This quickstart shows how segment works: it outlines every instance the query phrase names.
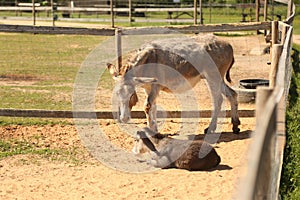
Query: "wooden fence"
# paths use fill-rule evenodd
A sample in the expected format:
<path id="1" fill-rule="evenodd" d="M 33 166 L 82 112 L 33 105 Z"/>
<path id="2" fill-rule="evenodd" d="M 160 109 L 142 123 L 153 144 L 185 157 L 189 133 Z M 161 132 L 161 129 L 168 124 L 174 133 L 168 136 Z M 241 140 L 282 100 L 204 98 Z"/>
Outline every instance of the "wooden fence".
<path id="1" fill-rule="evenodd" d="M 248 165 L 248 173 L 240 185 L 240 189 L 237 195 L 237 199 L 251 200 L 255 199 L 259 200 L 264 199 L 271 200 L 275 200 L 279 198 L 280 179 L 285 141 L 285 117 L 287 98 L 292 71 L 291 60 L 292 37 L 293 27 L 287 23 L 279 22 L 273 22 L 272 27 L 272 69 L 270 73 L 270 88 L 258 88 L 257 92 L 256 111 L 256 128 L 253 137 L 252 145 L 249 150 Z M 293 22 L 295 7 L 291 3 L 289 9 L 290 16 L 285 22 Z"/>
<path id="2" fill-rule="evenodd" d="M 250 150 L 251 154 L 248 161 L 248 171 L 247 175 L 240 185 L 240 189 L 237 194 L 237 199 L 249 200 L 256 199 L 278 199 L 278 194 L 281 170 L 285 137 L 285 118 L 286 104 L 291 74 L 291 57 L 292 33 L 293 29 L 290 24 L 293 22 L 295 8 L 292 2 L 288 1 L 289 6 L 288 11 L 289 18 L 283 22 L 272 22 L 272 24 L 268 22 L 249 24 L 245 24 L 209 25 L 172 27 L 156 28 L 158 27 L 137 29 L 126 29 L 125 33 L 133 35 L 138 34 L 174 33 L 174 30 L 185 33 L 212 32 L 246 30 L 270 30 L 272 26 L 272 69 L 270 73 L 271 83 L 271 88 L 258 88 L 257 94 L 256 111 L 256 128 L 253 137 L 252 145 Z M 0 31 L 13 32 L 51 33 L 56 34 L 83 34 L 106 35 L 115 35 L 115 29 L 105 29 L 101 30 L 54 27 L 19 26 L 13 25 L 0 25 Z M 0 115 L 5 116 L 20 116 L 35 117 L 39 115 L 38 117 L 70 117 L 74 115 L 73 111 L 59 111 L 54 115 L 55 111 L 45 112 L 47 111 L 22 111 L 7 109 L 1 109 Z M 76 116 L 88 117 L 92 115 L 109 118 L 113 116 L 111 112 L 102 116 L 101 112 L 83 112 L 75 114 Z M 172 113 L 171 111 L 166 117 L 171 117 L 182 116 L 180 112 Z M 244 116 L 241 112 L 240 114 L 245 117 L 253 116 L 253 111 L 245 111 Z M 200 116 L 205 116 L 210 117 L 211 111 L 204 111 Z M 143 115 L 142 113 L 138 114 L 135 115 Z"/>
<path id="3" fill-rule="evenodd" d="M 131 28 L 123 28 L 122 35 L 131 35 L 154 34 L 174 34 L 175 32 L 188 34 L 192 33 L 209 32 L 219 32 L 242 31 L 270 30 L 271 26 L 271 22 L 253 22 L 249 23 L 240 23 L 222 24 L 200 25 L 171 26 L 157 27 Z M 37 34 L 68 34 L 91 35 L 114 36 L 115 34 L 115 28 L 83 28 L 65 27 L 43 26 L 16 25 L 0 24 L 0 32 L 30 33 Z"/>
<path id="4" fill-rule="evenodd" d="M 91 35 L 95 35 L 116 36 L 116 40 L 120 42 L 117 38 L 122 35 L 164 34 L 185 33 L 215 32 L 244 31 L 270 30 L 271 22 L 254 22 L 252 23 L 239 23 L 227 24 L 205 25 L 197 25 L 175 26 L 155 27 L 133 28 L 123 28 L 119 36 L 117 29 L 107 28 L 100 29 L 86 28 L 59 27 L 47 26 L 37 26 L 15 25 L 6 25 L 0 24 L 0 32 L 34 33 L 35 34 L 68 34 Z M 85 112 L 78 112 L 58 110 L 29 110 L 7 109 L 0 109 L 0 116 L 21 117 L 60 118 L 72 118 L 73 116 L 84 118 L 96 117 L 100 119 L 113 119 L 114 115 L 112 112 L 97 111 Z M 208 118 L 211 117 L 211 110 L 204 111 L 193 111 L 189 112 L 189 116 L 192 117 L 200 116 L 204 118 Z M 179 111 L 168 111 L 165 113 L 158 113 L 158 117 L 163 116 L 170 118 L 179 118 L 184 114 Z M 239 110 L 239 117 L 254 117 L 254 110 Z M 145 118 L 144 112 L 140 111 L 132 111 L 132 118 Z M 122 50 L 117 48 L 117 56 L 119 59 Z M 223 114 L 228 117 L 230 112 L 227 110 Z M 116 46 L 121 46 L 120 44 L 116 44 Z"/>
<path id="5" fill-rule="evenodd" d="M 111 17 L 111 26 L 114 27 L 114 20 L 115 13 L 121 12 L 124 13 L 128 13 L 128 22 L 132 22 L 133 13 L 148 13 L 150 12 L 155 13 L 160 12 L 164 12 L 168 13 L 168 19 L 159 20 L 155 19 L 151 21 L 162 22 L 175 22 L 179 21 L 184 22 L 188 22 L 192 21 L 196 24 L 203 24 L 203 15 L 202 8 L 209 8 L 210 15 L 211 17 L 211 8 L 221 8 L 219 7 L 236 8 L 234 9 L 240 8 L 242 13 L 241 16 L 241 21 L 245 21 L 245 16 L 248 16 L 244 12 L 244 8 L 250 7 L 255 9 L 254 15 L 256 16 L 255 21 L 258 22 L 260 14 L 260 7 L 259 0 L 256 0 L 256 3 L 223 4 L 219 4 L 211 3 L 205 4 L 198 0 L 194 0 L 194 4 L 187 5 L 183 7 L 176 6 L 162 7 L 142 7 L 148 4 L 136 4 L 134 8 L 129 0 L 127 7 L 119 7 L 115 6 L 112 0 L 110 1 L 111 6 L 107 5 L 90 7 L 76 7 L 71 3 L 69 7 L 65 6 L 58 6 L 54 5 L 48 6 L 42 6 L 38 3 L 20 3 L 16 6 L 0 6 L 0 11 L 13 11 L 17 13 L 24 12 L 32 12 L 33 16 L 33 23 L 35 26 L 36 18 L 36 12 L 46 12 L 48 17 L 51 12 L 53 23 L 54 26 L 55 16 L 55 12 L 65 13 L 69 16 L 74 13 L 110 13 Z M 192 17 L 190 20 L 182 19 L 178 19 L 178 16 L 172 17 L 172 13 L 179 12 L 183 13 L 188 14 Z M 268 15 L 268 4 L 265 2 L 263 15 L 264 21 L 267 21 Z M 193 12 L 193 15 L 189 14 Z"/>

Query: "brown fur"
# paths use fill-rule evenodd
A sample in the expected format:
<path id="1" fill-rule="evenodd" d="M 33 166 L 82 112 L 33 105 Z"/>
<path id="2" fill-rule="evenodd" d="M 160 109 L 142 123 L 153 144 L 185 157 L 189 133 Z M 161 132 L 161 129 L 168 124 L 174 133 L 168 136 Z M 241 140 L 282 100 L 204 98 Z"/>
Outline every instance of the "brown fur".
<path id="1" fill-rule="evenodd" d="M 189 141 L 191 140 L 180 140 L 176 139 L 157 133 L 153 134 L 153 131 L 148 128 L 145 128 L 144 131 L 137 131 L 138 140 L 136 145 L 140 145 L 139 148 L 146 148 L 155 154 L 149 162 L 149 163 L 155 167 L 164 168 L 176 168 L 190 170 L 192 171 L 197 170 L 207 170 L 217 166 L 220 163 L 221 159 L 220 157 L 212 146 L 206 142 L 201 140 Z"/>

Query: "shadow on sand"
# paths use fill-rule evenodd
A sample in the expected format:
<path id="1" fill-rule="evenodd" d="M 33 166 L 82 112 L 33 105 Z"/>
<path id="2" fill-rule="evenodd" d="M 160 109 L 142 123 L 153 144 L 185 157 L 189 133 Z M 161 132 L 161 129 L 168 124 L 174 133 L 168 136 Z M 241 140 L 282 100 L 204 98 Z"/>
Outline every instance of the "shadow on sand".
<path id="1" fill-rule="evenodd" d="M 210 134 L 209 136 L 215 138 L 219 137 L 217 143 L 224 142 L 229 142 L 237 140 L 241 140 L 250 138 L 251 136 L 252 131 L 250 130 L 245 130 L 247 131 L 243 131 L 238 134 L 234 134 L 233 132 L 222 132 L 221 134 L 215 133 Z M 199 140 L 203 140 L 208 136 L 205 134 L 201 134 L 197 135 L 188 135 L 189 140 L 190 139 Z"/>

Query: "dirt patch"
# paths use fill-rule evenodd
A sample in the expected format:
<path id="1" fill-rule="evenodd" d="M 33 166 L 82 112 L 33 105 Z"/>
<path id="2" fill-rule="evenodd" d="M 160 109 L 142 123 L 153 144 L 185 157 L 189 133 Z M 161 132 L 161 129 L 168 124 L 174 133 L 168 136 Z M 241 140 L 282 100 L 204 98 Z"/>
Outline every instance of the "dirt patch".
<path id="1" fill-rule="evenodd" d="M 151 172 L 138 174 L 118 171 L 104 165 L 92 158 L 82 144 L 78 132 L 78 127 L 57 125 L 51 126 L 12 126 L 0 127 L 0 138 L 6 140 L 10 139 L 27 140 L 34 143 L 40 147 L 71 149 L 75 147 L 83 150 L 83 164 L 75 165 L 68 162 L 54 161 L 29 154 L 10 157 L 0 161 L 0 199 L 16 199 L 21 197 L 25 199 L 206 199 L 231 199 L 238 187 L 238 181 L 242 178 L 246 171 L 247 158 L 246 154 L 251 140 L 250 135 L 255 126 L 255 118 L 241 118 L 241 133 L 237 135 L 232 133 L 230 119 L 226 118 L 221 124 L 222 133 L 214 146 L 221 158 L 220 166 L 210 171 L 189 172 L 189 171 L 175 169 L 159 170 Z M 263 36 L 246 36 L 244 37 L 225 37 L 234 47 L 236 61 L 231 71 L 233 85 L 237 84 L 240 79 L 251 78 L 267 78 L 269 70 L 267 63 L 269 55 L 256 56 L 249 53 L 253 47 L 265 47 Z M 98 125 L 111 143 L 127 152 L 131 150 L 133 143 L 133 138 L 113 120 L 99 120 Z M 189 137 L 190 134 L 194 134 L 201 139 L 205 137 L 203 130 L 209 125 L 209 119 L 198 119 L 197 131 L 193 130 L 183 133 L 179 132 L 182 124 L 180 119 L 161 119 L 159 121 L 159 128 L 162 133 L 180 134 L 181 137 Z M 200 109 L 211 109 L 210 97 L 204 82 L 200 82 L 195 89 L 196 98 L 200 105 Z M 161 110 L 180 110 L 181 108 L 173 95 L 162 93 L 158 101 Z M 111 93 L 106 90 L 99 90 L 96 96 L 100 98 L 105 98 L 105 101 L 97 101 L 96 110 L 111 110 Z M 145 96 L 140 88 L 138 92 L 140 99 L 138 105 L 133 109 L 138 110 L 142 109 Z M 145 126 L 145 119 L 131 120 L 131 124 L 141 127 Z M 254 104 L 240 104 L 239 109 L 254 109 Z M 228 102 L 224 107 L 229 108 Z"/>
<path id="2" fill-rule="evenodd" d="M 39 79 L 40 78 L 30 75 L 8 74 L 4 74 L 6 75 L 0 75 L 0 85 L 17 85 L 28 86 L 32 85 L 38 81 Z"/>
<path id="3" fill-rule="evenodd" d="M 92 199 L 134 199 L 139 198 L 143 199 L 147 198 L 152 199 L 158 198 L 169 199 L 195 199 L 220 199 L 220 194 L 222 194 L 222 199 L 231 199 L 231 196 L 237 187 L 236 182 L 238 177 L 242 176 L 245 160 L 245 153 L 250 140 L 249 137 L 251 131 L 244 129 L 246 125 L 243 125 L 241 134 L 235 135 L 229 132 L 223 133 L 215 147 L 222 160 L 221 165 L 211 171 L 191 172 L 174 169 L 162 170 L 149 173 L 136 174 L 121 172 L 102 165 L 89 156 L 84 158 L 86 164 L 73 165 L 68 162 L 59 162 L 51 161 L 32 155 L 20 155 L 4 159 L 0 161 L 0 178 L 1 182 L 0 191 L 0 198 L 11 199 L 22 197 L 26 199 L 30 198 L 37 199 L 43 198 L 56 199 L 77 199 L 81 198 Z M 29 140 L 37 143 L 41 146 L 50 147 L 71 148 L 75 147 L 82 148 L 75 127 L 69 126 L 60 126 L 57 125 L 40 127 L 36 126 L 26 127 L 14 126 L 1 128 L 1 137 L 6 139 L 11 138 Z M 131 147 L 130 142 L 126 141 L 131 137 L 113 131 L 110 138 L 114 143 L 125 144 L 125 146 L 120 145 L 128 151 Z M 242 119 L 243 124 L 253 125 L 253 119 Z M 107 130 L 113 129 L 114 124 L 106 124 Z M 39 138 L 36 136 L 40 136 L 38 141 L 32 138 Z M 199 135 L 200 138 L 205 135 Z"/>

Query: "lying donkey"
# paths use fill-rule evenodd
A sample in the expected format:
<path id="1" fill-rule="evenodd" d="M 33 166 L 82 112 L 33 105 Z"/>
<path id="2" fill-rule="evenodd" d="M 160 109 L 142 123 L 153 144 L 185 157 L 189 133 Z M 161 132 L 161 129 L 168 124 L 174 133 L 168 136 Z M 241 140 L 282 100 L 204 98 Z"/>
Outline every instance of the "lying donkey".
<path id="1" fill-rule="evenodd" d="M 148 162 L 152 166 L 160 168 L 175 168 L 184 169 L 192 171 L 197 170 L 207 170 L 217 166 L 220 163 L 221 159 L 213 147 L 208 143 L 201 140 L 183 140 L 175 139 L 163 134 L 157 133 L 148 128 L 144 128 L 144 131 L 138 131 L 136 137 L 136 142 L 133 151 L 136 154 L 140 154 L 145 153 L 150 151 L 153 156 Z"/>

